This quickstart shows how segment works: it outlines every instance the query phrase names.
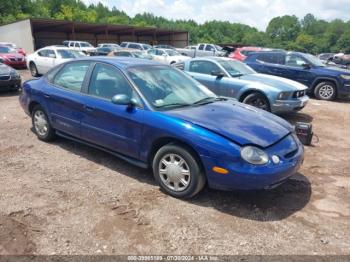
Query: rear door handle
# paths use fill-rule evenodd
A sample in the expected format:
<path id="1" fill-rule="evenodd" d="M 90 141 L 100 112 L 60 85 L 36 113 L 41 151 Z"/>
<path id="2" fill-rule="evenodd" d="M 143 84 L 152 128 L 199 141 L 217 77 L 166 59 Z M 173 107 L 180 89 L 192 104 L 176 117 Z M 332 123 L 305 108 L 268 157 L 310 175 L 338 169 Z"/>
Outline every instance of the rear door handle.
<path id="1" fill-rule="evenodd" d="M 94 107 L 90 106 L 84 105 L 84 108 L 88 111 L 93 111 L 96 109 Z"/>
<path id="2" fill-rule="evenodd" d="M 45 99 L 46 98 L 50 98 L 50 95 L 48 94 L 44 94 Z"/>

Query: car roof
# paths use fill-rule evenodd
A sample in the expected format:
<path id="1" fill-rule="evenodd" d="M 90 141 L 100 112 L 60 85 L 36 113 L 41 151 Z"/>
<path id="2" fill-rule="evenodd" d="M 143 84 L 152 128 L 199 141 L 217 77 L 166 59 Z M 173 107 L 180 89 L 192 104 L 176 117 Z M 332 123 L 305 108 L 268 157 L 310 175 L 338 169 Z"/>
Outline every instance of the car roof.
<path id="1" fill-rule="evenodd" d="M 136 66 L 149 66 L 160 65 L 167 66 L 161 63 L 151 60 L 142 59 L 130 57 L 119 57 L 97 56 L 95 57 L 82 58 L 74 60 L 75 61 L 92 61 L 108 63 L 122 69 L 125 69 Z"/>
<path id="2" fill-rule="evenodd" d="M 209 56 L 205 57 L 199 57 L 193 58 L 187 61 L 209 61 L 216 62 L 221 60 L 222 61 L 228 61 L 241 62 L 236 60 L 235 60 L 231 58 L 225 57 L 220 57 Z"/>
<path id="3" fill-rule="evenodd" d="M 63 46 L 54 45 L 50 46 L 46 46 L 38 50 L 51 49 L 58 50 L 56 49 L 65 50 L 70 50 L 74 51 L 74 50 L 68 47 L 61 45 Z"/>

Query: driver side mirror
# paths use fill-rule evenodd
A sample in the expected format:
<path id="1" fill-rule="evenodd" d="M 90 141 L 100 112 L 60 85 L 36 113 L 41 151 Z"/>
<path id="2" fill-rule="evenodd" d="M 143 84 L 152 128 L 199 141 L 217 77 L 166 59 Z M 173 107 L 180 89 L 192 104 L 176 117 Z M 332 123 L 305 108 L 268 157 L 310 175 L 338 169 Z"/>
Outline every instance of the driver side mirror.
<path id="1" fill-rule="evenodd" d="M 304 69 L 311 69 L 311 65 L 307 63 L 306 63 L 302 65 Z"/>
<path id="2" fill-rule="evenodd" d="M 123 94 L 120 94 L 113 96 L 111 100 L 112 103 L 118 105 L 127 105 L 129 107 L 134 107 L 138 105 L 138 102 L 133 98 L 129 98 L 127 95 Z"/>
<path id="3" fill-rule="evenodd" d="M 216 76 L 218 78 L 222 78 L 226 75 L 221 71 L 212 71 L 211 74 L 212 76 Z"/>

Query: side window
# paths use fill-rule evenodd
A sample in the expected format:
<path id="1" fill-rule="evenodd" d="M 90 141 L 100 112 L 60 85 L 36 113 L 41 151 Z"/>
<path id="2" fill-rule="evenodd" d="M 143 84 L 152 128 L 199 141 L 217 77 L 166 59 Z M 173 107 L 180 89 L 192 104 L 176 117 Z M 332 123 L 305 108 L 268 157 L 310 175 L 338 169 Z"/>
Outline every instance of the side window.
<path id="1" fill-rule="evenodd" d="M 129 83 L 123 75 L 115 68 L 111 66 L 102 64 L 97 64 L 94 69 L 91 79 L 88 93 L 95 96 L 110 100 L 114 96 L 119 94 L 123 94 L 131 98 L 136 96 L 136 94 L 131 87 Z"/>
<path id="2" fill-rule="evenodd" d="M 47 50 L 42 50 L 38 52 L 38 55 L 42 57 L 47 57 L 48 55 Z"/>
<path id="3" fill-rule="evenodd" d="M 140 45 L 136 44 L 129 44 L 128 48 L 137 49 L 142 50 L 142 47 Z"/>
<path id="4" fill-rule="evenodd" d="M 277 53 L 259 53 L 257 56 L 257 60 L 259 60 L 261 62 L 275 64 L 284 64 L 284 55 Z"/>
<path id="5" fill-rule="evenodd" d="M 54 78 L 53 83 L 58 86 L 69 89 L 69 90 L 76 91 L 80 92 L 85 76 L 90 65 L 90 62 L 86 62 L 81 61 L 83 62 L 78 62 L 70 63 L 64 66 L 58 73 Z"/>
<path id="6" fill-rule="evenodd" d="M 151 55 L 155 55 L 156 54 L 156 50 L 154 49 L 150 49 L 150 51 L 149 49 L 147 53 Z"/>
<path id="7" fill-rule="evenodd" d="M 209 45 L 206 45 L 205 50 L 206 51 L 215 51 L 213 46 Z"/>
<path id="8" fill-rule="evenodd" d="M 69 45 L 69 47 L 74 47 L 74 42 L 70 42 Z"/>
<path id="9" fill-rule="evenodd" d="M 298 67 L 302 68 L 304 64 L 308 64 L 307 63 L 303 58 L 293 54 L 286 56 L 285 65 L 288 66 L 294 67 Z"/>
<path id="10" fill-rule="evenodd" d="M 199 49 L 198 47 L 199 50 L 204 50 L 204 44 L 199 45 Z"/>
<path id="11" fill-rule="evenodd" d="M 58 65 L 60 66 L 55 67 L 49 71 L 46 75 L 46 77 L 48 81 L 48 82 L 53 83 L 54 78 L 55 76 L 59 71 L 62 67 L 62 65 Z"/>
<path id="12" fill-rule="evenodd" d="M 194 61 L 190 63 L 189 71 L 192 72 L 204 74 L 211 75 L 214 70 L 216 72 L 221 71 L 219 72 L 223 71 L 215 64 L 211 62 L 207 61 Z"/>
<path id="13" fill-rule="evenodd" d="M 131 57 L 131 54 L 128 52 L 115 52 L 114 54 L 116 55 L 114 56 L 118 56 Z"/>
<path id="14" fill-rule="evenodd" d="M 75 47 L 80 47 L 79 43 L 77 41 L 75 44 Z"/>
<path id="15" fill-rule="evenodd" d="M 47 51 L 47 57 L 52 58 L 56 58 L 56 55 L 54 51 L 49 49 Z"/>
<path id="16" fill-rule="evenodd" d="M 156 54 L 157 56 L 161 56 L 165 54 L 164 51 L 160 50 L 156 50 Z"/>
<path id="17" fill-rule="evenodd" d="M 119 45 L 122 47 L 126 47 L 127 45 L 128 44 L 124 42 Z"/>

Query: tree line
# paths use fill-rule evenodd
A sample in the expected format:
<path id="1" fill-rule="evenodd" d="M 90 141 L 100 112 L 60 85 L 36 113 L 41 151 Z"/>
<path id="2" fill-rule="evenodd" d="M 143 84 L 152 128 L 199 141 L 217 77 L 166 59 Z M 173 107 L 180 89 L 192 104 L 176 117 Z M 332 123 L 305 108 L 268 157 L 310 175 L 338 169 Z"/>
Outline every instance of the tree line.
<path id="1" fill-rule="evenodd" d="M 31 18 L 49 18 L 85 22 L 99 23 L 122 24 L 141 26 L 150 26 L 162 28 L 185 30 L 189 31 L 191 44 L 202 42 L 222 44 L 239 43 L 247 45 L 278 48 L 312 53 L 316 54 L 326 52 L 339 52 L 350 53 L 350 21 L 344 21 L 340 19 L 335 19 L 331 21 L 327 21 L 316 18 L 313 14 L 308 14 L 300 20 L 295 15 L 287 15 L 273 18 L 269 23 L 265 32 L 260 31 L 253 27 L 239 23 L 233 23 L 226 21 L 210 21 L 203 24 L 199 24 L 193 20 L 173 20 L 147 13 L 138 14 L 134 17 L 130 17 L 124 12 L 115 8 L 109 8 L 100 3 L 96 4 L 86 5 L 80 0 L 0 0 L 0 24 L 9 23 L 20 19 Z"/>

